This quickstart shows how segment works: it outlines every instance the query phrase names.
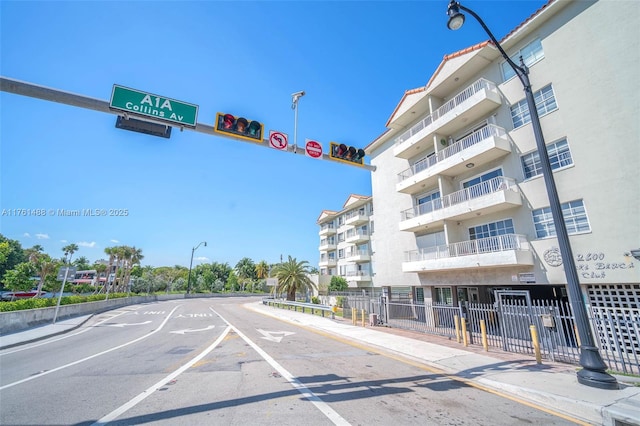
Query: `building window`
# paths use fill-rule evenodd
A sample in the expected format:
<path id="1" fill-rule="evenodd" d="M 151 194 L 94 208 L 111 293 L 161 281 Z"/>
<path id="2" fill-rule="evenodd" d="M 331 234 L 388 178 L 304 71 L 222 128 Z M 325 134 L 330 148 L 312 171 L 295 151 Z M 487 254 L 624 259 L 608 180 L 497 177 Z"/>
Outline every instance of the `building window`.
<path id="1" fill-rule="evenodd" d="M 590 231 L 590 226 L 584 205 L 582 200 L 576 200 L 561 204 L 562 212 L 568 234 L 574 234 Z M 538 209 L 532 211 L 533 221 L 537 238 L 551 237 L 556 236 L 556 232 L 550 207 Z"/>
<path id="2" fill-rule="evenodd" d="M 556 143 L 547 145 L 547 150 L 552 171 L 553 170 L 569 166 L 573 164 L 571 153 L 568 144 L 566 140 L 562 140 Z M 541 163 L 539 153 L 536 151 L 525 155 L 521 159 L 525 179 L 531 178 L 542 174 Z"/>
<path id="3" fill-rule="evenodd" d="M 490 223 L 476 226 L 469 229 L 470 240 L 473 240 L 495 236 L 515 233 L 512 219 L 506 219 L 504 220 Z"/>
<path id="4" fill-rule="evenodd" d="M 435 287 L 435 295 L 436 303 L 442 304 L 451 305 L 453 304 L 452 293 L 451 288 L 449 287 Z"/>
<path id="5" fill-rule="evenodd" d="M 510 58 L 515 64 L 520 65 L 520 59 L 521 55 L 526 66 L 528 67 L 544 58 L 544 53 L 540 39 L 536 39 L 511 56 Z M 501 64 L 504 80 L 506 81 L 512 78 L 516 75 L 512 67 L 506 61 Z"/>
<path id="6" fill-rule="evenodd" d="M 539 116 L 542 116 L 557 109 L 557 105 L 553 91 L 552 86 L 549 85 L 534 93 L 534 99 Z M 511 107 L 511 113 L 514 129 L 518 128 L 530 122 L 531 118 L 526 99 L 525 98 Z"/>
<path id="7" fill-rule="evenodd" d="M 440 197 L 440 191 L 434 191 L 434 192 L 416 197 L 415 200 L 417 215 L 421 215 L 426 214 L 434 210 L 440 209 L 442 207 Z"/>
<path id="8" fill-rule="evenodd" d="M 339 249 L 338 252 L 338 259 L 344 259 L 345 255 L 344 254 L 344 249 Z"/>

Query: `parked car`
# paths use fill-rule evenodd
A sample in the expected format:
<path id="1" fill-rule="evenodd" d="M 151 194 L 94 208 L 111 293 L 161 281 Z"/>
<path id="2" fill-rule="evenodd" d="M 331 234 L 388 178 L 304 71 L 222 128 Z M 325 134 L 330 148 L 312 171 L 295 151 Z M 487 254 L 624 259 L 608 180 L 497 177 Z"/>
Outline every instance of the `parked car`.
<path id="1" fill-rule="evenodd" d="M 0 300 L 5 301 L 10 301 L 22 299 L 31 298 L 38 296 L 39 297 L 46 297 L 47 292 L 41 291 L 38 293 L 37 288 L 29 291 L 22 291 L 14 292 L 8 291 L 0 293 Z"/>

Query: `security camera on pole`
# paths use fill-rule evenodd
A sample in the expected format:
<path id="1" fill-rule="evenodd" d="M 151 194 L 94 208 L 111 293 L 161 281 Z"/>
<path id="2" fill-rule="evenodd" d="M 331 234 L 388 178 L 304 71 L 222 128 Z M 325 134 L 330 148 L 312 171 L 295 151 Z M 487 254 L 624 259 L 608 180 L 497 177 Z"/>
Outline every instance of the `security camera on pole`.
<path id="1" fill-rule="evenodd" d="M 297 151 L 297 125 L 298 109 L 297 105 L 300 98 L 305 95 L 305 91 L 300 91 L 292 94 L 292 105 L 291 107 L 294 111 L 294 138 L 293 153 L 295 154 Z"/>

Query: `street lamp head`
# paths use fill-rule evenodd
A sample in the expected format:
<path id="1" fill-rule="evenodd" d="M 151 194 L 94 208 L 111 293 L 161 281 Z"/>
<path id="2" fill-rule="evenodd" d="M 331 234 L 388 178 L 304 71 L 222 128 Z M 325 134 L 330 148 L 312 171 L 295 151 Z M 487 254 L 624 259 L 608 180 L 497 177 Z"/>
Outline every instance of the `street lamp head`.
<path id="1" fill-rule="evenodd" d="M 460 12 L 459 7 L 459 3 L 452 0 L 449 4 L 447 12 L 449 18 L 447 26 L 450 30 L 457 30 L 463 26 L 465 20 L 465 16 Z"/>
<path id="2" fill-rule="evenodd" d="M 207 242 L 205 240 L 204 244 L 205 248 L 207 246 Z"/>

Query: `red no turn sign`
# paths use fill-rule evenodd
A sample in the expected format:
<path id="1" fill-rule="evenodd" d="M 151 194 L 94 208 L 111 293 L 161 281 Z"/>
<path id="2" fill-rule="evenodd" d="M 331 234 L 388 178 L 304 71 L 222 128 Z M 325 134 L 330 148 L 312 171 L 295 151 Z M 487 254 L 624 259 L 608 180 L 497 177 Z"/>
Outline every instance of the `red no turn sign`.
<path id="1" fill-rule="evenodd" d="M 322 158 L 323 151 L 322 150 L 322 145 L 318 142 L 311 140 L 306 140 L 305 150 L 305 154 L 311 158 L 320 159 Z"/>
<path id="2" fill-rule="evenodd" d="M 270 130 L 269 135 L 269 147 L 280 150 L 286 150 L 288 145 L 288 135 L 284 133 Z"/>

